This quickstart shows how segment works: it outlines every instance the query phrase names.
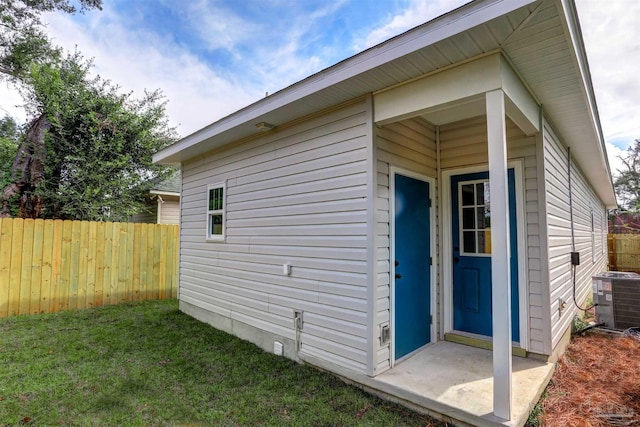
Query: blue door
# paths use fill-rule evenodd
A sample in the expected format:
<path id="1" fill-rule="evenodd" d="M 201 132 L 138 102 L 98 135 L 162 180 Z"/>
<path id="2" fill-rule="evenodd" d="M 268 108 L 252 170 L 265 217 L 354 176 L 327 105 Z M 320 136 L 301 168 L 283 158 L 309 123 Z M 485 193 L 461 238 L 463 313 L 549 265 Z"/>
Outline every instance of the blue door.
<path id="1" fill-rule="evenodd" d="M 491 245 L 505 244 L 505 242 L 491 242 L 491 216 L 488 171 L 451 177 L 453 253 L 453 326 L 455 330 L 487 336 L 492 336 L 492 298 L 491 275 Z M 514 169 L 508 169 L 509 212 L 510 222 L 510 254 L 512 333 L 512 341 L 519 341 L 519 313 L 517 240 Z"/>
<path id="2" fill-rule="evenodd" d="M 395 226 L 395 296 L 394 305 L 395 359 L 399 359 L 431 341 L 430 331 L 431 327 L 430 298 L 430 211 L 430 188 L 427 182 L 401 175 L 395 174 L 394 178 L 395 190 L 395 210 L 394 214 Z"/>

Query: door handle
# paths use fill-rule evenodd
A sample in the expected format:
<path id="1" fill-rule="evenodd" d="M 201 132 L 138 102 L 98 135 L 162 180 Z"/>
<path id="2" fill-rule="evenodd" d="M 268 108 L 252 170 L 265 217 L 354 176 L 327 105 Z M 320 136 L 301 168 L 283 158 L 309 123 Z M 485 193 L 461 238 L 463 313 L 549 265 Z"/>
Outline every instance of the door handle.
<path id="1" fill-rule="evenodd" d="M 402 275 L 397 273 L 395 275 L 396 280 L 397 279 L 401 279 L 402 277 Z"/>
<path id="2" fill-rule="evenodd" d="M 454 257 L 453 260 L 454 263 L 459 263 L 460 260 L 459 257 Z"/>

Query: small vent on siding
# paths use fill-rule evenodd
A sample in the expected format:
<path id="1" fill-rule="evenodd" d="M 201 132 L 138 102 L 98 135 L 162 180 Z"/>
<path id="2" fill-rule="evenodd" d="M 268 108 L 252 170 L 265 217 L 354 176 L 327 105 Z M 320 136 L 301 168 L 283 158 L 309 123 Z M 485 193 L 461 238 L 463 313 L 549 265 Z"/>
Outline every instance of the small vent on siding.
<path id="1" fill-rule="evenodd" d="M 274 354 L 279 356 L 283 356 L 283 345 L 282 343 L 278 341 L 274 341 L 273 346 L 273 350 Z"/>
<path id="2" fill-rule="evenodd" d="M 390 328 L 389 324 L 384 324 L 380 326 L 380 345 L 383 345 L 389 342 L 390 338 Z"/>

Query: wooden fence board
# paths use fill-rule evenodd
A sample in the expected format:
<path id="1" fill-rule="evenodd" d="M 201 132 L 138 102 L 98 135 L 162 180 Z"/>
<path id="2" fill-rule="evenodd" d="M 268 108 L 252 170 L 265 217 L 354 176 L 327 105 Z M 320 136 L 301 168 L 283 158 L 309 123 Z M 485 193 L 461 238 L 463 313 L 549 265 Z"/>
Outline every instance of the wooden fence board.
<path id="1" fill-rule="evenodd" d="M 15 315 L 20 313 L 20 296 L 21 282 L 22 260 L 23 222 L 13 222 L 12 226 L 11 241 L 12 254 L 11 256 L 10 285 L 8 301 L 8 315 Z M 12 286 L 13 283 L 17 284 Z"/>
<path id="2" fill-rule="evenodd" d="M 94 305 L 99 306 L 103 305 L 104 295 L 103 297 L 104 283 L 105 257 L 106 252 L 105 247 L 106 243 L 105 238 L 105 222 L 97 223 L 96 242 L 101 242 L 96 245 L 96 254 L 95 252 L 96 259 L 95 288 Z"/>
<path id="3" fill-rule="evenodd" d="M 53 242 L 54 238 L 54 221 L 42 221 L 43 227 L 42 254 L 41 294 L 40 297 L 40 312 L 47 313 L 51 311 L 51 287 L 53 272 L 53 261 L 54 246 Z"/>
<path id="4" fill-rule="evenodd" d="M 89 248 L 89 222 L 82 221 L 79 228 L 80 232 L 79 241 L 79 255 L 77 279 L 76 278 L 78 287 L 77 292 L 77 308 L 82 309 L 87 308 L 87 294 L 88 290 L 87 275 Z"/>
<path id="5" fill-rule="evenodd" d="M 88 243 L 88 248 L 86 266 L 87 270 L 86 275 L 86 308 L 95 307 L 95 293 L 96 271 L 97 234 L 97 222 L 90 222 L 88 225 L 87 235 Z"/>
<path id="6" fill-rule="evenodd" d="M 134 300 L 168 298 L 176 298 L 177 292 L 178 226 L 170 225 L 119 223 L 105 223 L 76 221 L 19 219 L 1 218 L 0 223 L 0 317 L 23 314 L 44 313 L 68 309 L 85 308 Z"/>
<path id="7" fill-rule="evenodd" d="M 12 222 L 8 219 L 4 219 L 0 218 L 0 317 L 5 317 L 9 315 L 9 302 L 10 288 L 11 266 L 11 255 L 12 233 Z"/>
<path id="8" fill-rule="evenodd" d="M 609 269 L 613 271 L 634 271 L 640 273 L 640 234 L 608 234 L 609 263 Z"/>
<path id="9" fill-rule="evenodd" d="M 21 277 L 21 284 L 19 292 L 20 301 L 19 304 L 19 312 L 24 313 L 30 313 L 31 289 L 32 271 L 34 220 L 32 219 L 26 219 L 23 224 L 22 260 Z"/>
<path id="10" fill-rule="evenodd" d="M 61 306 L 60 300 L 62 297 L 61 287 L 62 269 L 62 249 L 64 229 L 64 222 L 61 220 L 54 220 L 53 250 L 52 255 L 52 270 L 51 297 L 50 308 L 51 312 L 55 312 L 59 310 Z"/>
<path id="11" fill-rule="evenodd" d="M 32 250 L 32 268 L 31 287 L 30 312 L 36 314 L 41 312 L 41 306 L 42 278 L 43 248 L 44 232 L 44 221 L 39 219 L 34 221 L 33 241 Z"/>

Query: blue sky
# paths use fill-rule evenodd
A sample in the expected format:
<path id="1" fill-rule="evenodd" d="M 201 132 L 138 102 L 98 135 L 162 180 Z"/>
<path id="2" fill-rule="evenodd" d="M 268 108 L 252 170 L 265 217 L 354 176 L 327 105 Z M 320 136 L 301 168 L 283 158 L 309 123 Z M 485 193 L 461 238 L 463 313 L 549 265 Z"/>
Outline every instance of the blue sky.
<path id="1" fill-rule="evenodd" d="M 85 56 L 94 58 L 96 73 L 117 83 L 125 90 L 140 94 L 146 89 L 161 88 L 168 100 L 167 110 L 170 120 L 184 136 L 263 97 L 367 48 L 464 4 L 467 0 L 241 0 L 104 0 L 104 10 L 73 16 L 51 14 L 47 16 L 49 34 L 56 43 L 70 50 L 76 46 Z M 616 156 L 636 138 L 640 136 L 640 0 L 576 0 L 584 36 L 604 133 L 613 170 L 617 168 Z M 0 84 L 0 114 L 6 111 L 24 121 L 24 115 L 16 106 L 21 102 L 17 95 Z"/>

